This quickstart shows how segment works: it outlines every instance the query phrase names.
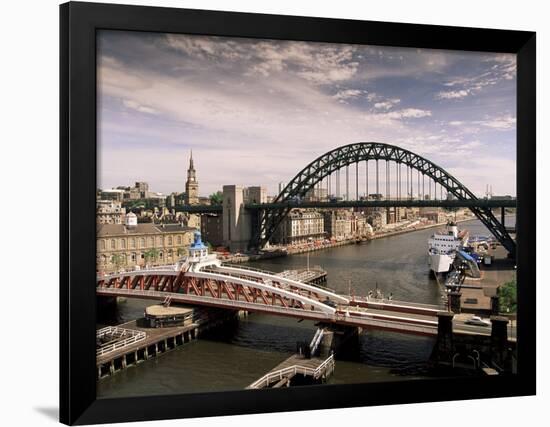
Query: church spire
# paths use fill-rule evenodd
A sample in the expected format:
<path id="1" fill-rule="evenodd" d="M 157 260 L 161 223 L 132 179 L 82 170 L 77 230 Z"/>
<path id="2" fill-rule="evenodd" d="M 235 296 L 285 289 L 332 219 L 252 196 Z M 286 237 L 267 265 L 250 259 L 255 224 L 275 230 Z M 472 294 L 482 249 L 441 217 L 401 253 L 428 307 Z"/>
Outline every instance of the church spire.
<path id="1" fill-rule="evenodd" d="M 190 154 L 189 167 L 187 171 L 187 179 L 185 187 L 185 202 L 189 205 L 198 204 L 199 200 L 199 187 L 196 175 L 196 171 L 194 167 L 194 164 L 192 150 L 190 150 Z"/>

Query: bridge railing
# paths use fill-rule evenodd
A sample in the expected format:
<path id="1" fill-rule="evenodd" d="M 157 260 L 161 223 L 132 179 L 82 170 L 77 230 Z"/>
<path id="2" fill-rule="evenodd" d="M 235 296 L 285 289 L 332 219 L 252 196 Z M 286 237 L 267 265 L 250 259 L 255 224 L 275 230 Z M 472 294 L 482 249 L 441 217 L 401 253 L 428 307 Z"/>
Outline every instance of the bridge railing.
<path id="1" fill-rule="evenodd" d="M 119 276 L 138 275 L 144 275 L 153 272 L 160 272 L 158 271 L 167 272 L 173 272 L 178 271 L 178 264 L 166 264 L 168 265 L 155 266 L 144 268 L 139 268 L 139 266 L 134 266 L 134 268 L 128 269 L 123 269 L 119 271 L 115 272 L 105 272 L 96 275 L 96 280 L 107 280 L 111 278 Z"/>
<path id="2" fill-rule="evenodd" d="M 248 266 L 243 266 L 238 264 L 226 263 L 222 263 L 222 267 L 234 268 L 243 270 L 247 270 L 255 272 L 267 274 L 272 275 L 276 275 L 277 273 L 261 269 Z"/>
<path id="3" fill-rule="evenodd" d="M 331 288 L 314 283 L 308 283 L 300 277 L 294 277 L 290 274 L 288 274 L 289 270 L 286 270 L 282 272 L 276 273 L 265 270 L 255 268 L 251 267 L 245 267 L 228 263 L 223 263 L 222 267 L 241 269 L 247 271 L 255 272 L 281 278 L 282 279 L 287 279 L 291 280 L 326 291 L 334 293 L 335 291 Z M 313 268 L 317 267 L 322 270 L 318 265 Z"/>
<path id="4" fill-rule="evenodd" d="M 363 302 L 373 304 L 378 304 L 392 306 L 399 306 L 415 308 L 420 308 L 438 310 L 436 311 L 446 310 L 444 303 L 440 305 L 413 302 L 396 300 L 385 298 L 379 298 L 358 296 L 350 297 L 350 302 L 356 301 L 357 302 Z"/>
<path id="5" fill-rule="evenodd" d="M 415 321 L 414 323 L 390 319 L 386 319 L 367 317 L 344 316 L 338 315 L 335 320 L 338 323 L 350 324 L 363 327 L 377 327 L 381 329 L 393 330 L 403 332 L 408 332 L 425 335 L 437 335 L 437 322 L 427 321 Z"/>
<path id="6" fill-rule="evenodd" d="M 108 327 L 100 329 L 96 333 L 96 337 L 99 339 L 111 335 L 117 340 L 115 342 L 101 346 L 96 351 L 96 357 L 98 357 L 111 352 L 135 343 L 146 338 L 146 333 L 142 331 L 138 331 L 134 330 L 116 327 Z M 128 336 L 128 338 L 121 340 L 123 336 Z"/>
<path id="7" fill-rule="evenodd" d="M 311 376 L 315 379 L 319 378 L 326 372 L 333 371 L 335 363 L 333 355 L 331 355 L 320 365 L 315 369 L 299 365 L 295 365 L 268 373 L 247 387 L 247 389 L 255 389 L 267 387 L 272 383 L 278 380 L 282 380 L 284 377 L 292 375 L 301 374 Z"/>
<path id="8" fill-rule="evenodd" d="M 201 296 L 193 295 L 150 290 L 145 290 L 118 288 L 96 288 L 99 293 L 105 295 L 130 296 L 140 296 L 146 298 L 152 298 L 161 300 L 170 294 L 172 297 L 172 301 L 196 302 L 208 305 L 218 306 L 222 305 L 228 308 L 232 308 L 235 310 L 261 311 L 287 315 L 291 314 L 297 317 L 310 317 L 321 320 L 325 319 L 330 321 L 331 315 L 325 312 L 292 308 L 254 303 L 241 300 L 237 301 L 224 298 L 216 298 L 208 296 Z"/>
<path id="9" fill-rule="evenodd" d="M 324 288 L 316 285 L 303 282 L 279 276 L 271 272 L 266 272 L 258 271 L 250 270 L 256 273 L 256 276 L 262 279 L 266 279 L 284 284 L 285 281 L 288 285 L 307 290 L 315 291 L 323 295 L 332 298 L 337 301 L 338 301 L 348 304 L 350 299 L 343 295 L 337 294 L 333 291 L 328 288 Z M 216 271 L 216 274 L 229 274 L 231 277 L 232 273 L 230 272 L 220 272 Z M 225 267 L 239 270 L 241 267 Z M 239 272 L 234 272 L 237 274 Z M 295 293 L 297 292 L 291 291 Z"/>

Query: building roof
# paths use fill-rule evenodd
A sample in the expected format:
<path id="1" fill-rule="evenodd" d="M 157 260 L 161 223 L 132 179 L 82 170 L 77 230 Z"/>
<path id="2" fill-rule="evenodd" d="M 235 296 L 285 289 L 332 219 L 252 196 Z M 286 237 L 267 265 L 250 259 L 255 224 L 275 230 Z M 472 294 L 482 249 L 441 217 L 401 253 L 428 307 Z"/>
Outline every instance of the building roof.
<path id="1" fill-rule="evenodd" d="M 146 307 L 145 311 L 146 315 L 154 317 L 162 317 L 179 316 L 194 312 L 193 311 L 193 308 L 188 307 L 174 306 L 170 306 L 166 307 L 162 305 L 154 305 Z"/>
<path id="2" fill-rule="evenodd" d="M 174 223 L 172 224 L 154 224 L 157 228 L 161 229 L 162 232 L 169 233 L 185 231 L 192 232 L 198 230 L 195 228 L 184 226 L 178 223 Z"/>
<path id="3" fill-rule="evenodd" d="M 98 224 L 97 229 L 97 237 L 116 236 L 123 236 L 139 234 L 154 234 L 169 233 L 188 232 L 192 232 L 196 230 L 195 228 L 179 225 L 181 224 L 167 224 L 163 226 L 158 224 L 148 223 L 138 223 L 137 226 L 129 227 L 122 224 Z"/>

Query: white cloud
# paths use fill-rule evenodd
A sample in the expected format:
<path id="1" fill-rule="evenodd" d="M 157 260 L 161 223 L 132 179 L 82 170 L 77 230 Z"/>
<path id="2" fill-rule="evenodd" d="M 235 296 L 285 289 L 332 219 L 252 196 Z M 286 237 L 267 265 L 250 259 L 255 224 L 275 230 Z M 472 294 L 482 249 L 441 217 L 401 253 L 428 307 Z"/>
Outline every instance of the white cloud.
<path id="1" fill-rule="evenodd" d="M 145 105 L 143 105 L 135 101 L 127 99 L 122 100 L 124 106 L 130 109 L 136 110 L 136 111 L 149 114 L 158 114 L 158 111 L 155 109 Z"/>
<path id="2" fill-rule="evenodd" d="M 439 99 L 458 99 L 463 98 L 467 96 L 471 93 L 471 90 L 467 90 L 463 89 L 462 90 L 452 91 L 442 91 L 436 94 L 436 98 Z"/>
<path id="3" fill-rule="evenodd" d="M 432 111 L 415 108 L 408 108 L 404 109 L 385 113 L 381 116 L 387 117 L 385 118 L 400 120 L 398 119 L 419 118 L 428 117 L 432 115 Z"/>
<path id="4" fill-rule="evenodd" d="M 510 115 L 497 117 L 475 122 L 476 124 L 497 130 L 507 130 L 515 128 L 516 124 L 516 118 Z"/>
<path id="5" fill-rule="evenodd" d="M 337 93 L 333 95 L 333 98 L 341 102 L 346 102 L 346 100 L 356 98 L 360 96 L 365 93 L 365 91 L 357 89 L 344 89 L 346 90 L 341 90 L 337 92 Z"/>
<path id="6" fill-rule="evenodd" d="M 170 48 L 175 49 L 197 59 L 206 60 L 219 66 L 220 59 L 236 64 L 245 62 L 251 65 L 244 74 L 269 77 L 276 73 L 282 72 L 291 73 L 315 84 L 325 84 L 347 80 L 354 76 L 359 64 L 352 59 L 356 48 L 348 45 L 338 46 L 325 43 L 311 43 L 282 41 L 278 42 L 262 40 L 244 39 L 238 42 L 231 39 L 219 37 L 206 38 L 202 36 L 176 35 L 172 34 L 166 36 L 166 43 Z"/>
<path id="7" fill-rule="evenodd" d="M 485 88 L 496 85 L 504 80 L 513 80 L 516 76 L 516 60 L 515 55 L 507 54 L 491 55 L 483 59 L 482 62 L 487 64 L 486 70 L 476 75 L 465 77 L 455 77 L 442 84 L 447 87 L 457 87 L 456 90 L 438 92 L 435 96 L 436 99 L 461 99 L 479 92 Z"/>
<path id="8" fill-rule="evenodd" d="M 388 110 L 395 106 L 395 105 L 400 103 L 400 99 L 395 98 L 393 99 L 388 99 L 388 100 L 375 103 L 374 106 L 375 109 L 379 109 Z"/>

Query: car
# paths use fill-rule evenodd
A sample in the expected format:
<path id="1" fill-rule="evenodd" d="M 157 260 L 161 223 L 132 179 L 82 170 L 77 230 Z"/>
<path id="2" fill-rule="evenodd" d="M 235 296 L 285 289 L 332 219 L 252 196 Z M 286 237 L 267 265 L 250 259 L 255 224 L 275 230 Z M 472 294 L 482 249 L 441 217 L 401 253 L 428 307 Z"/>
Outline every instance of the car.
<path id="1" fill-rule="evenodd" d="M 478 316 L 472 316 L 471 318 L 465 321 L 466 324 L 480 326 L 490 326 L 490 322 L 481 318 Z"/>
<path id="2" fill-rule="evenodd" d="M 328 298 L 321 302 L 324 302 L 322 303 L 330 307 L 335 308 L 337 307 L 337 305 L 334 301 L 330 301 Z"/>

